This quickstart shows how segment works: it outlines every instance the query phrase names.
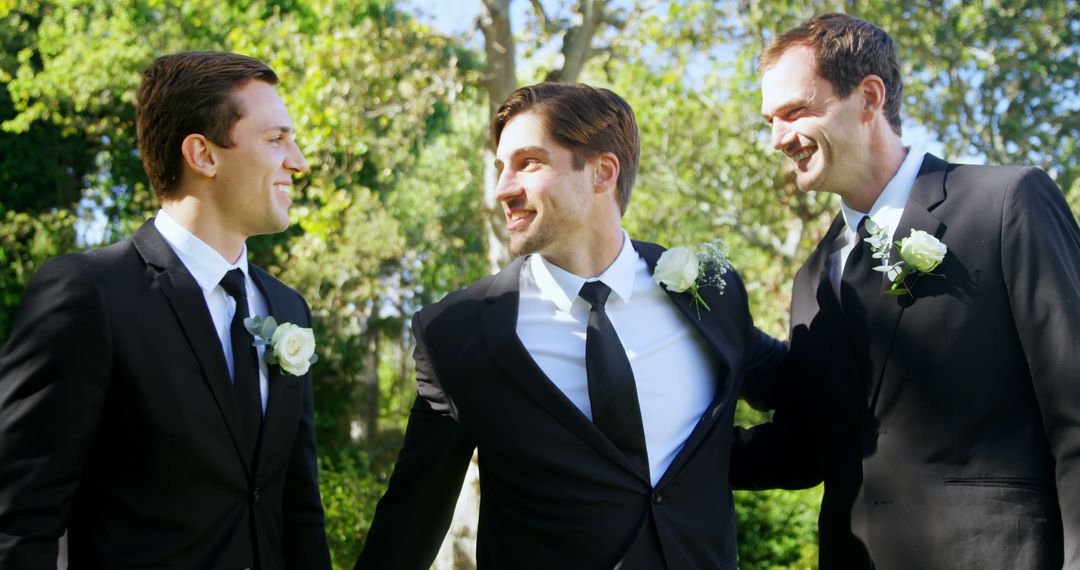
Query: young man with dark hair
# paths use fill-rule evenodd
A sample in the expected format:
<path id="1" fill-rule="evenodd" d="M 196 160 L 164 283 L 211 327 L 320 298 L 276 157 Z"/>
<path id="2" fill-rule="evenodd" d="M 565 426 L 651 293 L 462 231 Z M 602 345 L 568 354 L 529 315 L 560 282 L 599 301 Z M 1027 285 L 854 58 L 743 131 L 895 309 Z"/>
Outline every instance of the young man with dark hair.
<path id="1" fill-rule="evenodd" d="M 247 261 L 245 239 L 286 229 L 292 177 L 307 171 L 307 163 L 293 139 L 291 118 L 274 88 L 276 74 L 257 59 L 229 53 L 189 52 L 159 57 L 145 73 L 136 108 L 140 153 L 163 208 L 129 239 L 95 251 L 64 256 L 46 263 L 30 282 L 0 360 L 0 569 L 56 567 L 58 540 L 66 529 L 71 567 L 262 568 L 330 568 L 316 472 L 311 376 L 299 367 L 269 364 L 242 323 L 247 314 L 310 327 L 309 309 L 300 295 Z"/>
<path id="2" fill-rule="evenodd" d="M 630 240 L 620 223 L 636 173 L 639 151 L 637 126 L 630 106 L 613 92 L 581 85 L 547 83 L 519 89 L 500 107 L 494 122 L 498 198 L 504 208 L 514 261 L 502 271 L 421 310 L 413 319 L 418 393 L 395 470 L 378 508 L 357 569 L 428 569 L 448 527 L 473 449 L 478 450 L 481 494 L 477 557 L 480 568 L 735 569 L 737 564 L 732 494 L 727 479 L 734 401 L 745 373 L 769 368 L 783 356 L 783 346 L 753 328 L 744 288 L 734 270 L 724 275 L 726 291 L 704 286 L 699 291 L 708 308 L 696 307 L 690 292 L 676 293 L 652 281 L 663 247 Z"/>
<path id="3" fill-rule="evenodd" d="M 1058 187 L 1037 168 L 955 165 L 905 146 L 900 137 L 899 116 L 902 88 L 895 45 L 885 32 L 859 18 L 827 13 L 779 36 L 762 56 L 762 114 L 771 127 L 773 146 L 792 160 L 799 189 L 837 193 L 842 211 L 794 279 L 787 383 L 774 390 L 750 390 L 749 399 L 760 407 L 777 407 L 773 422 L 743 433 L 732 459 L 732 483 L 739 488 L 799 487 L 825 480 L 819 535 L 821 568 L 934 569 L 1080 569 L 1080 231 Z"/>

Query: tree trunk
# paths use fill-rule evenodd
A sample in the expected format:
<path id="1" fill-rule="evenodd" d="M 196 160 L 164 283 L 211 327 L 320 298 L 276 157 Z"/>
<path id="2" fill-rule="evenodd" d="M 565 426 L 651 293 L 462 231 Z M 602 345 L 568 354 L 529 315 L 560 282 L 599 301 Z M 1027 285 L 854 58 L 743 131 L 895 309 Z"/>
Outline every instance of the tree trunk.
<path id="1" fill-rule="evenodd" d="M 480 27 L 485 39 L 485 52 L 487 59 L 485 83 L 489 101 L 489 124 L 499 106 L 517 88 L 515 52 L 510 16 L 509 0 L 483 0 L 483 11 L 480 21 Z M 484 191 L 485 229 L 489 272 L 495 273 L 510 260 L 508 237 L 505 227 L 506 219 L 501 206 L 495 198 L 497 175 L 494 168 L 494 145 L 489 132 L 484 137 L 486 142 L 483 154 L 484 168 Z"/>
<path id="2" fill-rule="evenodd" d="M 366 387 L 364 436 L 367 447 L 369 453 L 374 453 L 377 436 L 380 398 L 379 381 L 379 332 L 375 329 L 369 330 L 367 356 L 367 362 L 365 366 L 364 374 Z"/>

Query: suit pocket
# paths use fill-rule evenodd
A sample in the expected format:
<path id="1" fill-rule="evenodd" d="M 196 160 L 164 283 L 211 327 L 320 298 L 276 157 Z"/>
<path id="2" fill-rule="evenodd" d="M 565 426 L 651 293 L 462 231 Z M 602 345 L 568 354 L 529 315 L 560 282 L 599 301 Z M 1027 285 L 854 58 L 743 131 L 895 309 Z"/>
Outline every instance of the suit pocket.
<path id="1" fill-rule="evenodd" d="M 946 485 L 955 486 L 984 487 L 1010 488 L 1013 489 L 1028 489 L 1034 491 L 1041 491 L 1046 489 L 1046 485 L 1042 482 L 1038 480 L 1020 477 L 1009 477 L 1005 476 L 997 477 L 968 477 L 946 476 L 943 478 Z"/>
<path id="2" fill-rule="evenodd" d="M 945 477 L 945 489 L 935 499 L 927 518 L 929 535 L 923 543 L 927 553 L 950 552 L 950 568 L 1009 569 L 1061 568 L 1061 520 L 1054 491 L 1038 480 L 1021 477 Z M 934 563 L 909 567 L 935 567 Z"/>

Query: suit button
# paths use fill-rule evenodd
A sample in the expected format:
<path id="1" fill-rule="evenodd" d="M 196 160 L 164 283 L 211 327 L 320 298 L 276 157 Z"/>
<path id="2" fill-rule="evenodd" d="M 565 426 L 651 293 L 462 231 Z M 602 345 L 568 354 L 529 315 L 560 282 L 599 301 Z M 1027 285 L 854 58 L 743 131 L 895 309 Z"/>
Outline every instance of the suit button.
<path id="1" fill-rule="evenodd" d="M 256 505 L 259 501 L 260 497 L 260 492 L 259 488 L 255 488 L 251 494 L 251 502 Z"/>
<path id="2" fill-rule="evenodd" d="M 651 500 L 653 504 L 660 504 L 663 500 L 663 495 L 659 492 L 657 491 L 652 494 Z"/>

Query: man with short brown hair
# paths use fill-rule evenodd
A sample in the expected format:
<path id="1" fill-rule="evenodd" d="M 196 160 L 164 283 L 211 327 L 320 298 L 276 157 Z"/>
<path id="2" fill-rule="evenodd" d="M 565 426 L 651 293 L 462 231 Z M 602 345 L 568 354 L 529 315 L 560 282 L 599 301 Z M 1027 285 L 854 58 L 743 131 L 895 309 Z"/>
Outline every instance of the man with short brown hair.
<path id="1" fill-rule="evenodd" d="M 310 312 L 300 295 L 247 261 L 245 241 L 249 236 L 279 232 L 288 227 L 291 179 L 309 169 L 293 138 L 292 121 L 274 86 L 278 77 L 257 59 L 223 52 L 186 52 L 159 57 L 146 71 L 136 105 L 139 145 L 146 169 L 163 208 L 132 237 L 99 250 L 63 256 L 45 264 L 31 280 L 0 359 L 0 569 L 45 568 L 56 566 L 58 538 L 67 530 L 70 566 L 92 568 L 330 568 L 330 563 L 316 472 L 311 376 L 306 367 L 268 363 L 274 346 L 256 346 L 243 321 L 250 315 L 310 327 Z"/>
<path id="2" fill-rule="evenodd" d="M 831 192 L 841 197 L 841 212 L 798 273 L 793 287 L 788 382 L 771 391 L 752 384 L 746 396 L 758 407 L 777 408 L 773 422 L 743 433 L 732 457 L 732 483 L 739 488 L 802 487 L 825 481 L 820 518 L 820 561 L 822 569 L 1080 569 L 1080 249 L 1080 230 L 1062 195 L 1046 173 L 1033 167 L 954 165 L 905 145 L 900 137 L 899 116 L 902 88 L 895 45 L 884 30 L 844 14 L 825 14 L 779 36 L 762 56 L 762 115 L 771 127 L 772 145 L 792 162 L 799 190 Z"/>
<path id="3" fill-rule="evenodd" d="M 546 83 L 518 89 L 499 109 L 494 122 L 498 199 L 504 207 L 514 260 L 507 268 L 419 311 L 413 321 L 418 394 L 390 485 L 378 507 L 357 569 L 428 569 L 447 529 L 470 457 L 478 450 L 481 488 L 477 559 L 480 568 L 736 569 L 733 495 L 726 481 L 735 397 L 746 372 L 770 367 L 784 349 L 752 326 L 744 287 L 733 270 L 724 275 L 726 291 L 709 285 L 698 289 L 706 306 L 696 305 L 691 292 L 676 292 L 654 282 L 663 247 L 630 239 L 620 224 L 635 176 L 639 152 L 637 128 L 631 107 L 613 92 L 581 85 Z"/>

